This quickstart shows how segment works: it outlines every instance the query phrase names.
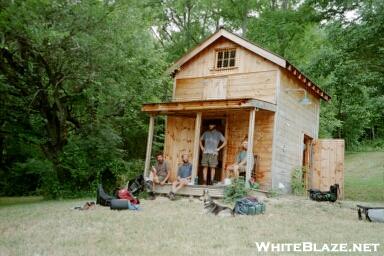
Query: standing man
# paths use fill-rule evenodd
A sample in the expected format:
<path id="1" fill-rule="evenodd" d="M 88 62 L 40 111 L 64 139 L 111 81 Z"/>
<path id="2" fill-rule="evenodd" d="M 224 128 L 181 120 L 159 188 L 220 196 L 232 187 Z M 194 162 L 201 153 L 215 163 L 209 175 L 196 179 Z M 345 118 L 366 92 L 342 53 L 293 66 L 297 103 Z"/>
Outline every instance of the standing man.
<path id="1" fill-rule="evenodd" d="M 176 199 L 175 198 L 175 194 L 182 188 L 190 183 L 191 183 L 192 169 L 192 165 L 193 164 L 189 163 L 189 159 L 188 154 L 187 155 L 186 153 L 182 155 L 182 161 L 183 161 L 182 165 L 178 168 L 178 172 L 177 179 L 172 184 L 172 189 L 168 196 L 172 200 Z"/>
<path id="2" fill-rule="evenodd" d="M 158 184 L 162 186 L 168 181 L 170 174 L 167 161 L 165 160 L 162 152 L 160 152 L 156 154 L 156 158 L 157 162 L 156 162 L 155 166 L 152 166 L 151 175 L 152 173 L 153 190 L 153 192 L 155 188 L 155 184 Z"/>
<path id="3" fill-rule="evenodd" d="M 216 125 L 212 122 L 213 123 L 209 123 L 209 130 L 205 131 L 202 135 L 200 139 L 200 147 L 203 153 L 201 164 L 204 168 L 203 169 L 203 173 L 204 185 L 207 185 L 207 175 L 208 167 L 212 168 L 211 169 L 211 183 L 212 185 L 214 180 L 215 174 L 215 169 L 218 164 L 218 154 L 221 149 L 226 146 L 226 140 L 222 133 L 215 129 Z M 220 140 L 222 142 L 221 146 L 219 147 Z M 204 140 L 204 145 L 203 143 Z"/>

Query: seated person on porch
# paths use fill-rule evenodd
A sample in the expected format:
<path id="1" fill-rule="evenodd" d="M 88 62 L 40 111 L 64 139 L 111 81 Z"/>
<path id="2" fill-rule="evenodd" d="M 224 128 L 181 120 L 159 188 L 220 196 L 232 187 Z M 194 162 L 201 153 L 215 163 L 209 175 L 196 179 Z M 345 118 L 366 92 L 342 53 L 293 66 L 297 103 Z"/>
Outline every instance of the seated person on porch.
<path id="1" fill-rule="evenodd" d="M 168 181 L 170 174 L 167 161 L 165 160 L 162 152 L 160 152 L 156 154 L 156 159 L 157 161 L 154 167 L 153 165 L 152 167 L 150 180 L 151 178 L 153 185 L 153 191 L 155 188 L 155 184 L 163 185 Z"/>
<path id="2" fill-rule="evenodd" d="M 225 138 L 221 132 L 215 129 L 215 123 L 209 123 L 209 130 L 205 131 L 202 135 L 200 139 L 200 147 L 203 152 L 202 161 L 201 159 L 201 164 L 204 168 L 203 169 L 203 173 L 204 185 L 207 185 L 207 175 L 208 167 L 212 168 L 211 169 L 211 183 L 212 185 L 214 180 L 215 174 L 215 169 L 218 164 L 218 154 L 221 149 L 226 146 L 226 142 Z M 221 140 L 222 144 L 219 148 L 218 146 Z M 204 145 L 202 144 L 204 140 Z"/>
<path id="3" fill-rule="evenodd" d="M 182 158 L 183 163 L 182 164 L 178 169 L 177 179 L 172 183 L 172 188 L 170 194 L 169 192 L 169 197 L 172 201 L 174 198 L 176 193 L 182 188 L 187 185 L 191 182 L 192 170 L 192 165 L 193 164 L 189 163 L 189 159 L 188 154 L 184 154 L 183 153 Z"/>
<path id="4" fill-rule="evenodd" d="M 226 171 L 229 177 L 234 177 L 236 180 L 239 176 L 239 174 L 246 171 L 247 157 L 247 148 L 248 144 L 247 139 L 246 137 L 242 142 L 242 144 L 240 152 L 237 154 L 235 162 L 231 165 L 228 166 Z"/>

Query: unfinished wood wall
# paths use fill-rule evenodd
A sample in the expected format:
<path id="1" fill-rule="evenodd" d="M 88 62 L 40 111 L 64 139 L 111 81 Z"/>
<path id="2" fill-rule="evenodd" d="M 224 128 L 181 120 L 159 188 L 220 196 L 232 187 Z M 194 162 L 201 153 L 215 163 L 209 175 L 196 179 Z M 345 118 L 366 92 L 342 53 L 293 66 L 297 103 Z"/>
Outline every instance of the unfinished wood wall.
<path id="1" fill-rule="evenodd" d="M 269 189 L 271 185 L 272 150 L 273 135 L 274 113 L 266 111 L 257 111 L 256 115 L 254 141 L 253 153 L 258 155 L 259 160 L 256 172 L 256 178 L 262 189 Z M 235 160 L 235 158 L 240 149 L 242 140 L 247 136 L 248 133 L 249 111 L 237 111 L 228 114 L 227 122 L 228 122 L 227 138 L 228 142 L 227 147 L 227 157 L 225 166 L 232 164 Z"/>
<path id="2" fill-rule="evenodd" d="M 283 191 L 290 192 L 291 174 L 294 169 L 302 166 L 304 133 L 315 140 L 318 136 L 319 116 L 319 99 L 310 94 L 307 95 L 313 104 L 305 106 L 299 104 L 299 102 L 304 96 L 304 92 L 287 92 L 286 89 L 297 89 L 302 88 L 299 84 L 300 82 L 294 77 L 282 70 L 281 69 L 280 78 L 278 82 L 277 109 L 275 130 L 276 128 L 274 147 L 273 184 L 273 188 L 278 188 L 280 182 L 284 187 Z"/>
<path id="3" fill-rule="evenodd" d="M 309 175 L 310 181 L 310 187 L 314 189 L 319 189 L 322 191 L 328 191 L 331 185 L 337 183 L 340 187 L 340 198 L 344 198 L 344 140 L 328 139 L 315 140 L 313 147 L 313 168 Z"/>
<path id="4" fill-rule="evenodd" d="M 193 149 L 195 122 L 195 118 L 187 117 L 167 116 L 167 122 L 165 135 L 165 139 L 164 152 L 165 158 L 171 166 L 171 172 L 170 181 L 173 181 L 177 176 L 177 171 L 178 167 L 182 162 L 181 157 L 183 153 L 188 153 L 189 155 L 190 162 L 192 162 L 193 156 Z"/>
<path id="5" fill-rule="evenodd" d="M 173 100 L 178 101 L 208 99 L 239 98 L 255 98 L 270 102 L 275 103 L 276 99 L 276 74 L 278 67 L 274 64 L 226 39 L 221 38 L 182 66 L 176 76 L 173 96 Z M 215 49 L 222 48 L 232 48 L 236 48 L 236 67 L 224 70 L 219 70 L 215 69 Z"/>
<path id="6" fill-rule="evenodd" d="M 235 98 L 253 98 L 262 100 L 273 103 L 276 102 L 276 71 L 266 71 L 262 72 L 256 72 L 244 74 L 234 74 L 225 76 L 193 78 L 177 79 L 174 97 L 175 102 L 176 101 L 197 100 Z"/>

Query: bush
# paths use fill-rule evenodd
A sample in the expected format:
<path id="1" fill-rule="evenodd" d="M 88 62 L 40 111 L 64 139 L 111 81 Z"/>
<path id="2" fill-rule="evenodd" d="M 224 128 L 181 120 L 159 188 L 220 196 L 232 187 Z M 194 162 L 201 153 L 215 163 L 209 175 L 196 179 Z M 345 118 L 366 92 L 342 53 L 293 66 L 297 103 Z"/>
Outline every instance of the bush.
<path id="1" fill-rule="evenodd" d="M 307 168 L 305 167 L 298 167 L 293 170 L 291 178 L 291 189 L 293 194 L 298 195 L 304 195 L 305 193 L 305 184 L 303 179 L 304 173 L 305 173 Z"/>
<path id="2" fill-rule="evenodd" d="M 224 196 L 224 201 L 228 203 L 232 203 L 238 199 L 248 195 L 248 191 L 250 191 L 246 188 L 245 187 L 245 181 L 243 177 L 240 177 L 240 178 L 232 180 L 232 183 L 229 185 L 225 187 Z"/>

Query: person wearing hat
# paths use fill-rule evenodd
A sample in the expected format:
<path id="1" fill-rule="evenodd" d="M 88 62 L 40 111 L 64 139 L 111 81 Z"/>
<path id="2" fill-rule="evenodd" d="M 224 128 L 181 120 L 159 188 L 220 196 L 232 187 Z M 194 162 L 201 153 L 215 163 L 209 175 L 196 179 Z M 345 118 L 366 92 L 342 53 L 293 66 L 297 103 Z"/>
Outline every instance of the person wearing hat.
<path id="1" fill-rule="evenodd" d="M 210 122 L 209 125 L 209 129 L 203 133 L 200 139 L 200 147 L 203 152 L 201 163 L 203 167 L 203 173 L 204 185 L 207 185 L 207 178 L 208 166 L 211 170 L 211 183 L 212 185 L 214 180 L 215 174 L 215 169 L 218 164 L 218 154 L 221 149 L 225 147 L 226 143 L 226 139 L 220 131 L 216 130 L 216 126 L 214 122 Z M 222 142 L 221 146 L 218 145 Z"/>

